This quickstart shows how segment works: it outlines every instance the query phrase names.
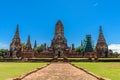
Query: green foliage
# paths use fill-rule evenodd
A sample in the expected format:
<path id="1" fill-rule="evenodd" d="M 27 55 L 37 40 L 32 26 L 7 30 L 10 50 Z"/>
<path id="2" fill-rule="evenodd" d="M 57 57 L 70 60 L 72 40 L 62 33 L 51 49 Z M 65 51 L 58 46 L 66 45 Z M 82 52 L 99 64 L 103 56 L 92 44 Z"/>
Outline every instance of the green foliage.
<path id="1" fill-rule="evenodd" d="M 0 56 L 1 56 L 7 51 L 5 49 L 0 49 Z"/>
<path id="2" fill-rule="evenodd" d="M 37 52 L 42 52 L 44 48 L 44 45 L 42 44 L 35 49 Z"/>
<path id="3" fill-rule="evenodd" d="M 76 52 L 80 52 L 80 46 L 76 48 L 75 49 Z"/>
<path id="4" fill-rule="evenodd" d="M 120 80 L 120 72 L 119 74 L 120 70 L 120 63 L 118 62 L 111 62 L 107 63 L 106 61 L 106 63 L 102 62 L 97 63 L 95 62 L 82 62 L 78 63 L 76 62 L 71 63 L 74 64 L 79 67 L 81 67 L 88 70 L 88 71 L 93 72 L 93 73 L 98 75 L 99 76 L 100 76 L 111 79 L 112 80 Z"/>
<path id="5" fill-rule="evenodd" d="M 80 48 L 80 52 L 83 53 L 85 52 L 85 49 L 82 45 Z"/>
<path id="6" fill-rule="evenodd" d="M 114 51 L 113 56 L 118 57 L 119 55 L 119 53 L 118 52 L 115 52 Z"/>
<path id="7" fill-rule="evenodd" d="M 6 50 L 4 49 L 0 49 L 0 52 L 4 53 Z"/>
<path id="8" fill-rule="evenodd" d="M 24 43 L 22 43 L 22 47 L 25 48 L 26 46 L 26 44 Z"/>
<path id="9" fill-rule="evenodd" d="M 0 56 L 4 55 L 2 54 L 4 53 L 0 52 Z"/>
<path id="10" fill-rule="evenodd" d="M 74 51 L 84 53 L 85 52 L 85 48 L 82 46 L 80 46 L 74 49 L 76 50 Z"/>
<path id="11" fill-rule="evenodd" d="M 19 77 L 19 76 L 31 71 L 35 69 L 43 66 L 47 64 L 48 63 L 16 63 L 12 62 L 10 63 L 6 62 L 8 63 L 4 62 L 0 62 L 0 80 L 7 80 L 5 79 L 12 78 Z"/>

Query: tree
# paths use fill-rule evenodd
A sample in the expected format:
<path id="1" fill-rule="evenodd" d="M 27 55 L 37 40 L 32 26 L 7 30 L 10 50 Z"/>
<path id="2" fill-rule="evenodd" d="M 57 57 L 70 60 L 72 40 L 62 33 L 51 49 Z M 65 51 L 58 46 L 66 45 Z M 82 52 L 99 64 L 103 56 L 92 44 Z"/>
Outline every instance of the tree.
<path id="1" fill-rule="evenodd" d="M 2 54 L 4 53 L 0 52 L 0 56 L 4 55 Z"/>
<path id="2" fill-rule="evenodd" d="M 44 48 L 44 45 L 42 44 L 36 48 L 35 51 L 40 52 L 42 52 Z"/>
<path id="3" fill-rule="evenodd" d="M 0 49 L 0 56 L 3 56 L 6 51 L 5 49 Z"/>
<path id="4" fill-rule="evenodd" d="M 118 57 L 119 55 L 119 53 L 118 52 L 115 52 L 114 51 L 113 56 Z"/>
<path id="5" fill-rule="evenodd" d="M 22 43 L 22 48 L 25 48 L 26 46 L 26 44 L 24 43 Z"/>
<path id="6" fill-rule="evenodd" d="M 83 53 L 85 52 L 85 49 L 82 45 L 80 48 L 80 52 Z"/>
<path id="7" fill-rule="evenodd" d="M 75 49 L 76 52 L 80 52 L 80 46 L 76 48 Z"/>

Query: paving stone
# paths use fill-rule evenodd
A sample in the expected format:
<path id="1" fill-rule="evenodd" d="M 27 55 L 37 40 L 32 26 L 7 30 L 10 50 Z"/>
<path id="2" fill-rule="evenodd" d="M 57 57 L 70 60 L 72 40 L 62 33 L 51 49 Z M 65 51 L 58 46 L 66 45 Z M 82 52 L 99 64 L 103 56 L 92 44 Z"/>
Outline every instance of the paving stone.
<path id="1" fill-rule="evenodd" d="M 76 68 L 68 63 L 51 63 L 50 65 L 34 73 L 27 76 L 23 79 L 21 80 L 98 80 L 98 79 L 92 76 L 81 70 L 77 68 Z"/>

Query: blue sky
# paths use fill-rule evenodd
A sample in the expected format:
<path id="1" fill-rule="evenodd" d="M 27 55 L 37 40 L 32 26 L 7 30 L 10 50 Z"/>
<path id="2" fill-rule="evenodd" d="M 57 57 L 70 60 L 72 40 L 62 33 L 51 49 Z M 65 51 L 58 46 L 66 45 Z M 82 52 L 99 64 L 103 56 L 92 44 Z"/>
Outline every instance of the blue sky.
<path id="1" fill-rule="evenodd" d="M 16 24 L 19 24 L 20 33 L 21 41 L 26 43 L 28 35 L 30 35 L 32 44 L 34 43 L 34 40 L 37 40 L 38 45 L 39 45 L 46 42 L 49 47 L 51 42 L 53 38 L 54 34 L 54 30 L 56 22 L 60 19 L 63 22 L 65 30 L 65 37 L 67 38 L 69 46 L 73 43 L 74 43 L 76 47 L 80 45 L 81 40 L 85 39 L 85 35 L 87 34 L 91 34 L 94 41 L 94 46 L 96 43 L 98 38 L 99 30 L 99 26 L 102 25 L 103 29 L 104 35 L 108 44 L 108 45 L 115 44 L 119 44 L 120 42 L 119 36 L 120 32 L 120 1 L 118 0 L 0 0 L 0 48 L 9 48 L 9 44 L 10 44 L 14 35 L 16 27 Z"/>

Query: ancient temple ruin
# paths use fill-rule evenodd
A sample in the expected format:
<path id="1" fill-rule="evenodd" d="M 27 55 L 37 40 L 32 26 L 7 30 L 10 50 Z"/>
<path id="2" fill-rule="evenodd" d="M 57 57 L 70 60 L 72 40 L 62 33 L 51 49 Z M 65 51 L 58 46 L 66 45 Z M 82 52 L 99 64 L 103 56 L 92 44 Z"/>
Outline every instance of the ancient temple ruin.
<path id="1" fill-rule="evenodd" d="M 21 55 L 21 51 L 22 47 L 19 33 L 19 25 L 17 23 L 16 30 L 16 31 L 13 39 L 10 45 L 10 57 L 17 58 L 15 57 L 20 57 Z"/>
<path id="2" fill-rule="evenodd" d="M 98 57 L 108 57 L 108 46 L 104 37 L 102 29 L 102 26 L 100 26 L 99 35 L 98 40 L 96 45 L 96 49 L 95 49 Z"/>
<path id="3" fill-rule="evenodd" d="M 108 57 L 108 46 L 104 37 L 102 29 L 102 26 L 100 26 L 99 35 L 97 43 L 95 49 L 94 48 L 92 42 L 91 35 L 86 35 L 86 39 L 83 44 L 83 42 L 81 42 L 80 50 L 79 52 L 75 50 L 75 46 L 73 43 L 71 47 L 67 45 L 67 40 L 64 35 L 64 26 L 61 20 L 58 20 L 56 24 L 55 25 L 55 31 L 54 36 L 51 42 L 51 45 L 49 46 L 46 45 L 46 43 L 44 43 L 42 52 L 38 52 L 36 51 L 37 45 L 37 44 L 36 40 L 35 40 L 33 48 L 32 47 L 30 39 L 30 36 L 28 36 L 28 39 L 24 47 L 23 46 L 21 43 L 19 32 L 19 25 L 16 26 L 16 31 L 13 39 L 10 45 L 10 57 L 15 58 L 20 58 L 18 57 L 25 58 L 55 58 L 53 59 L 62 58 L 66 59 L 68 58 L 72 58 L 76 57 L 74 58 L 91 57 Z"/>
<path id="4" fill-rule="evenodd" d="M 54 37 L 51 43 L 51 47 L 53 50 L 53 56 L 56 57 L 54 56 L 59 57 L 64 57 L 67 52 L 69 49 L 68 44 L 67 46 L 67 41 L 64 35 L 64 27 L 61 21 L 59 19 L 55 26 L 55 32 Z"/>

